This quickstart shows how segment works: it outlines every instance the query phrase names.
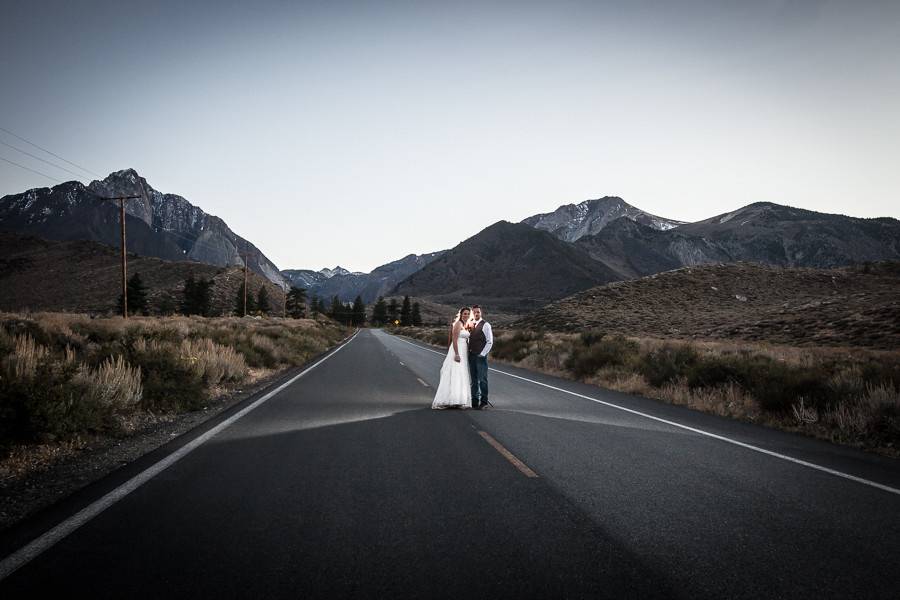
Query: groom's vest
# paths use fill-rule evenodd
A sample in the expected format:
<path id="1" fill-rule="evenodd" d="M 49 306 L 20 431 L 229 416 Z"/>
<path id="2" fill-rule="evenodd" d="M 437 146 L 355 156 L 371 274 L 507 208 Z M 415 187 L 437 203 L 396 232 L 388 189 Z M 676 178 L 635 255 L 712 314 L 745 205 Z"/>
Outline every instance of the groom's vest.
<path id="1" fill-rule="evenodd" d="M 482 319 L 470 334 L 469 345 L 469 352 L 477 355 L 481 353 L 487 344 L 487 340 L 483 330 L 486 321 Z"/>

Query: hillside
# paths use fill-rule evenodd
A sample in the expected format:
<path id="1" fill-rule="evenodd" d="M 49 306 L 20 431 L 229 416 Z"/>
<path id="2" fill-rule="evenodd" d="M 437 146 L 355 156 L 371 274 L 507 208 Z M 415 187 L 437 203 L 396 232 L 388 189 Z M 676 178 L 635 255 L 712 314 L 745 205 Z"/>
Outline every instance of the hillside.
<path id="1" fill-rule="evenodd" d="M 0 233 L 0 310 L 9 311 L 21 310 L 102 313 L 114 311 L 121 288 L 119 250 L 99 243 L 87 241 L 52 241 L 30 236 Z M 180 300 L 185 279 L 191 274 L 213 280 L 213 309 L 215 314 L 230 314 L 243 279 L 243 267 L 222 268 L 196 262 L 174 262 L 128 254 L 128 276 L 139 273 L 147 288 L 151 309 L 157 309 L 164 298 L 168 298 L 177 305 Z M 258 274 L 251 272 L 249 289 L 256 292 L 262 284 L 267 286 L 274 308 L 282 305 L 283 294 L 280 288 Z"/>
<path id="2" fill-rule="evenodd" d="M 627 278 L 636 278 L 686 266 L 720 262 L 732 262 L 732 257 L 722 249 L 699 236 L 687 235 L 678 228 L 667 230 L 657 230 L 624 217 L 615 220 L 597 234 L 581 237 L 575 243 L 593 258 L 603 262 Z"/>
<path id="3" fill-rule="evenodd" d="M 743 263 L 682 268 L 635 280 L 619 282 L 593 288 L 553 303 L 518 321 L 517 326 L 566 331 L 578 331 L 590 328 L 639 336 L 708 339 L 739 339 L 798 345 L 835 345 L 893 349 L 900 348 L 900 263 L 890 262 L 868 266 L 831 269 L 782 268 Z"/>
<path id="4" fill-rule="evenodd" d="M 598 284 L 621 279 L 620 275 L 605 265 L 593 259 L 584 251 L 547 233 L 523 224 L 516 224 L 500 221 L 461 243 L 400 283 L 393 293 L 423 297 L 441 304 L 463 304 L 480 303 L 502 311 L 519 312 L 536 308 L 551 301 Z"/>
<path id="5" fill-rule="evenodd" d="M 900 221 L 888 217 L 868 219 L 816 212 L 772 203 L 760 202 L 702 221 L 680 226 L 673 232 L 706 240 L 729 256 L 732 261 L 753 261 L 772 265 L 826 268 L 883 260 L 900 260 Z"/>
<path id="6" fill-rule="evenodd" d="M 91 182 L 88 186 L 72 181 L 49 188 L 38 188 L 0 198 L 0 231 L 33 235 L 52 240 L 88 240 L 119 247 L 119 210 L 116 203 L 102 198 L 120 195 L 144 194 L 142 198 L 130 200 L 126 203 L 127 249 L 140 255 L 174 261 L 192 260 L 219 267 L 243 265 L 242 252 L 249 253 L 249 268 L 278 284 L 283 280 L 276 266 L 251 243 L 233 232 L 223 220 L 207 213 L 179 195 L 158 192 L 132 168 L 111 173 L 106 179 Z"/>

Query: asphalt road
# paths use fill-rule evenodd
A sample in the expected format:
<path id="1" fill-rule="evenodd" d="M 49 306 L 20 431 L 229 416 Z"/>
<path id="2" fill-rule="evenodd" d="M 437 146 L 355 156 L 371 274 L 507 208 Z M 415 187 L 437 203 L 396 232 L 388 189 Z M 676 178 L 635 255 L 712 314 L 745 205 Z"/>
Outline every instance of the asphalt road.
<path id="1" fill-rule="evenodd" d="M 816 441 L 500 365 L 490 375 L 493 411 L 430 411 L 442 357 L 422 345 L 366 329 L 335 354 L 230 425 L 191 442 L 190 436 L 97 484 L 7 536 L 0 546 L 6 553 L 98 499 L 178 447 L 184 456 L 55 543 L 41 546 L 32 558 L 0 582 L 3 599 L 81 592 L 96 598 L 252 597 L 529 598 L 899 598 L 900 589 L 900 463 Z"/>

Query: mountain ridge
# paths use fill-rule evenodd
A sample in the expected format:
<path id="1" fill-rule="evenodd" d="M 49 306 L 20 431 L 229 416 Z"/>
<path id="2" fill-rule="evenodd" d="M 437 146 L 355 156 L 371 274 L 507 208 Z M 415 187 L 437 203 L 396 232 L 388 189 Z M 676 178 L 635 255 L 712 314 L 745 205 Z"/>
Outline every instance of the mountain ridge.
<path id="1" fill-rule="evenodd" d="M 392 293 L 426 297 L 442 304 L 467 304 L 476 302 L 511 311 L 534 308 L 551 300 L 563 297 L 596 284 L 621 279 L 620 275 L 604 264 L 593 259 L 581 249 L 549 233 L 522 223 L 498 221 L 475 235 L 465 240 L 398 284 Z"/>
<path id="2" fill-rule="evenodd" d="M 276 266 L 252 243 L 232 231 L 225 221 L 204 211 L 181 196 L 157 191 L 135 170 L 130 168 L 114 172 L 102 180 L 94 180 L 88 186 L 74 180 L 50 187 L 36 188 L 0 198 L 0 230 L 35 235 L 53 240 L 91 240 L 115 247 L 119 247 L 119 212 L 115 201 L 103 199 L 113 196 L 141 194 L 141 198 L 126 201 L 126 244 L 128 251 L 172 261 L 192 260 L 216 266 L 243 266 L 242 253 L 247 252 L 249 268 L 280 286 L 284 282 Z"/>
<path id="3" fill-rule="evenodd" d="M 661 230 L 671 229 L 685 223 L 650 214 L 626 202 L 618 196 L 605 196 L 601 198 L 586 200 L 578 204 L 569 204 L 560 206 L 552 212 L 534 215 L 521 221 L 522 223 L 547 231 L 568 242 L 574 242 L 584 236 L 598 233 L 610 223 L 620 218 L 625 217 L 646 226 Z"/>

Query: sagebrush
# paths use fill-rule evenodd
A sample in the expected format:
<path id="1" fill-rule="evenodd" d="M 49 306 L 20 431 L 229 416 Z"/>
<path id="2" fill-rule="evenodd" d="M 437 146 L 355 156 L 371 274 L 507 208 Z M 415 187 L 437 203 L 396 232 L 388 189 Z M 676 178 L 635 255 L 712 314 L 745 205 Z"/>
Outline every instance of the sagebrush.
<path id="1" fill-rule="evenodd" d="M 631 393 L 635 393 L 721 415 L 797 431 L 894 455 L 900 454 L 900 352 L 844 348 L 802 348 L 741 342 L 703 341 L 630 337 L 590 328 L 578 334 L 516 329 L 496 332 L 492 358 L 512 364 Z M 407 328 L 400 332 L 432 343 L 446 344 L 446 330 Z"/>
<path id="2" fill-rule="evenodd" d="M 134 413 L 164 414 L 201 409 L 215 393 L 277 369 L 301 364 L 336 343 L 347 331 L 328 320 L 177 317 L 159 318 L 110 318 L 94 319 L 81 315 L 41 313 L 33 314 L 0 314 L 0 446 L 70 438 L 85 433 L 124 432 Z"/>

